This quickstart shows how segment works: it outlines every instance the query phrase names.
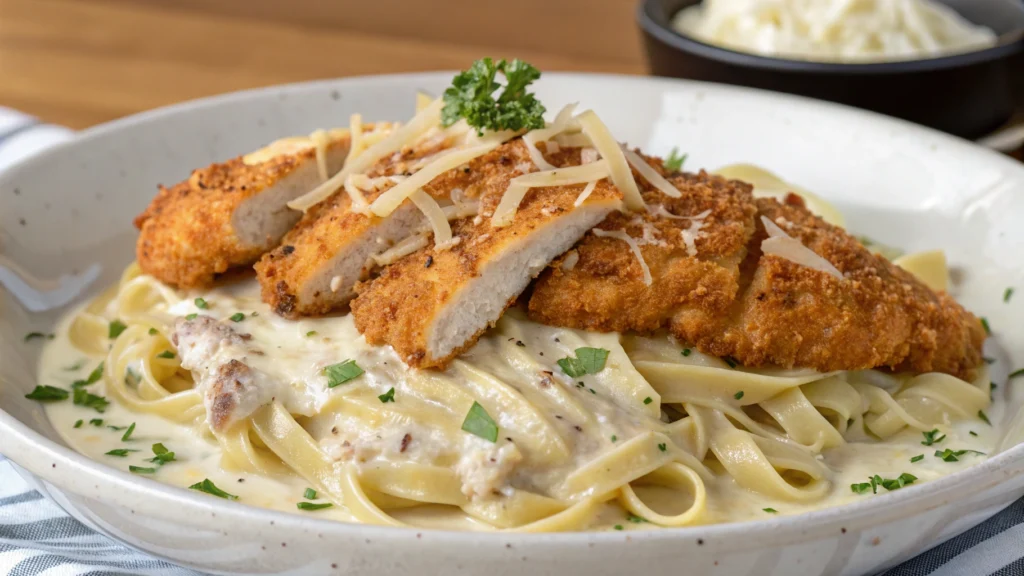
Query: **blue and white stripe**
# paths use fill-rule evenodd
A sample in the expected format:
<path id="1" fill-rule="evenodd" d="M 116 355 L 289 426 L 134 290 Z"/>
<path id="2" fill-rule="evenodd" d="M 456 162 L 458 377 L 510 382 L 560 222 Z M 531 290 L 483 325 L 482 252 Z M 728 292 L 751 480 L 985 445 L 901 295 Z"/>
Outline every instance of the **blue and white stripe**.
<path id="1" fill-rule="evenodd" d="M 0 454 L 0 575 L 17 576 L 87 576 L 129 575 L 156 576 L 202 576 L 199 572 L 175 566 L 119 544 L 90 530 L 28 486 Z M 886 572 L 883 576 L 1024 576 L 1024 498 L 983 524 Z M 68 139 L 73 135 L 69 129 L 39 123 L 34 119 L 18 112 L 0 107 L 0 169 L 49 146 Z"/>

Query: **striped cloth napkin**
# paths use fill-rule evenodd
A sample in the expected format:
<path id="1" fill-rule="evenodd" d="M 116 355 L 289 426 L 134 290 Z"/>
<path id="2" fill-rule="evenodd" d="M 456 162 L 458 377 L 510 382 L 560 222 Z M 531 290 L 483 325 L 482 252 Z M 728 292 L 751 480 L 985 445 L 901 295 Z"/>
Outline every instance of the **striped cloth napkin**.
<path id="1" fill-rule="evenodd" d="M 12 576 L 93 576 L 126 575 L 163 576 L 203 576 L 198 572 L 173 565 L 117 543 L 87 528 L 31 488 L 0 455 L 0 573 Z M 1024 498 L 983 524 L 886 572 L 884 576 L 1024 576 Z M 47 147 L 71 138 L 73 132 L 64 128 L 39 123 L 29 116 L 0 107 L 0 169 Z"/>

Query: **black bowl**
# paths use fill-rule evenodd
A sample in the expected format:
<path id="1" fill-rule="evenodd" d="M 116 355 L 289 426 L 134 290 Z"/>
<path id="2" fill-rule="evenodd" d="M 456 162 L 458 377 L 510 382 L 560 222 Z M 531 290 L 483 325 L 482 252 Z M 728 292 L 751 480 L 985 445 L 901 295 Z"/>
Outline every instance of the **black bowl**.
<path id="1" fill-rule="evenodd" d="M 1019 105 L 1024 105 L 1024 2 L 1017 0 L 945 0 L 971 21 L 990 27 L 1001 35 L 997 46 L 972 52 L 919 60 L 856 64 L 807 61 L 760 56 L 715 46 L 675 32 L 670 25 L 671 18 L 681 9 L 700 0 L 642 0 L 636 17 L 643 32 L 651 73 L 657 75 L 732 84 L 797 94 L 838 102 L 898 117 L 972 139 L 989 133 L 1007 121 Z"/>

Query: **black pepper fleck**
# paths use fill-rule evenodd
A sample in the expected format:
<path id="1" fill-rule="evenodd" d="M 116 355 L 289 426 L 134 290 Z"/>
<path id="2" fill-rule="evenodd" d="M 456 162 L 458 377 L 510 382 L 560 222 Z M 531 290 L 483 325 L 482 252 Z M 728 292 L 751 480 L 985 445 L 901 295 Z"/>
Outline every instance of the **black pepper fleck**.
<path id="1" fill-rule="evenodd" d="M 516 346 L 520 347 L 524 347 L 526 346 L 522 341 L 518 340 L 516 342 Z"/>
<path id="2" fill-rule="evenodd" d="M 428 255 L 425 262 L 425 268 L 430 268 L 433 263 L 433 257 L 429 255 Z"/>
<path id="3" fill-rule="evenodd" d="M 282 251 L 284 255 L 289 255 L 291 254 L 295 251 L 295 247 L 291 245 L 286 245 L 282 247 Z"/>

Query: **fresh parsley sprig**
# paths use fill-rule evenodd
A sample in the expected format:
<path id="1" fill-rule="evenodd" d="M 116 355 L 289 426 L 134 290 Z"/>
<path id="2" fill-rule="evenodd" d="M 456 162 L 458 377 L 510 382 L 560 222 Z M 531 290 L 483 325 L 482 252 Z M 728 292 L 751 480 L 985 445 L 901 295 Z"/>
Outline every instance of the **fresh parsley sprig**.
<path id="1" fill-rule="evenodd" d="M 542 128 L 546 125 L 543 116 L 545 108 L 527 88 L 531 83 L 540 78 L 541 72 L 529 63 L 516 59 L 509 62 L 503 59 L 495 62 L 489 57 L 474 62 L 469 69 L 458 74 L 453 78 L 452 85 L 443 94 L 444 106 L 441 113 L 443 126 L 450 126 L 463 118 L 482 135 L 484 130 L 517 130 Z M 505 76 L 506 84 L 496 100 L 492 94 L 501 86 L 495 79 L 498 72 Z"/>

